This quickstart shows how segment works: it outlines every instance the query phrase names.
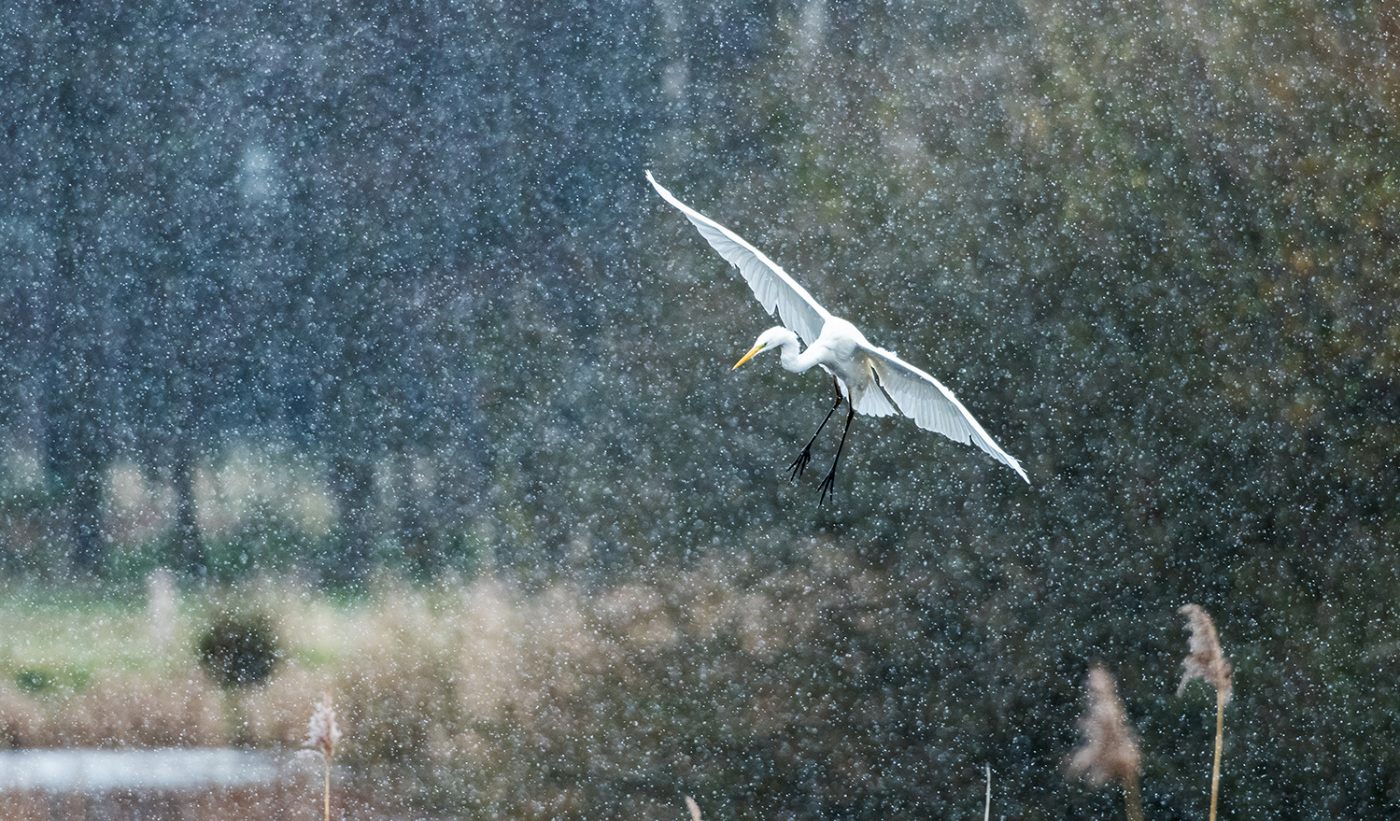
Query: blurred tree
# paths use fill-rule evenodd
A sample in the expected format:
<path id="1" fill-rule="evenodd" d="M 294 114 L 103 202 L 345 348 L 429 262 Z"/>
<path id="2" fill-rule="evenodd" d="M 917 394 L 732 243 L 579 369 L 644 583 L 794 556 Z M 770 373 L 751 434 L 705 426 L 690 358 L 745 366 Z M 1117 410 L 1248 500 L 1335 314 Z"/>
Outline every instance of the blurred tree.
<path id="1" fill-rule="evenodd" d="M 110 423 L 104 409 L 112 398 L 109 350 L 111 316 L 101 308 L 105 285 L 99 247 L 99 234 L 106 192 L 101 148 L 112 113 L 100 69 L 111 32 L 83 3 L 58 2 L 52 52 L 42 64 L 49 129 L 45 140 L 54 153 L 51 229 L 54 240 L 53 269 L 42 308 L 45 324 L 41 411 L 47 464 L 63 508 L 72 565 L 87 574 L 101 570 L 106 558 L 101 529 L 104 470 L 111 453 Z"/>
<path id="2" fill-rule="evenodd" d="M 194 489 L 195 466 L 217 438 L 210 435 L 208 417 L 221 373 L 215 352 L 222 336 L 219 284 L 212 275 L 219 263 L 216 247 L 226 227 L 210 214 L 223 212 L 216 202 L 226 199 L 209 167 L 223 153 L 207 127 L 209 111 L 190 108 L 188 85 L 198 72 L 181 56 L 175 44 L 197 22 L 180 7 L 155 9 L 146 23 L 149 73 L 140 87 L 147 116 L 143 130 L 133 138 L 146 143 L 145 195 L 149 198 L 152 305 L 152 340 L 140 348 L 140 363 L 152 368 L 144 380 L 153 392 L 154 462 L 165 468 L 175 491 L 174 569 L 189 578 L 201 581 L 208 576 L 208 555 L 199 527 Z"/>

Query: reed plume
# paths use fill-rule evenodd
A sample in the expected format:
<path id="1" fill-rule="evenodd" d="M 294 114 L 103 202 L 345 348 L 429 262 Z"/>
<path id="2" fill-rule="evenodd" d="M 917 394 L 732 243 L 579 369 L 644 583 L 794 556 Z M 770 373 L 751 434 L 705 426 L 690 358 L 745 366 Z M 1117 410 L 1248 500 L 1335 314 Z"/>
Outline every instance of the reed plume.
<path id="1" fill-rule="evenodd" d="M 1068 767 L 1071 774 L 1083 777 L 1096 787 L 1114 781 L 1123 788 L 1126 813 L 1130 821 L 1143 821 L 1139 784 L 1140 752 L 1136 735 L 1128 723 L 1124 707 L 1117 695 L 1114 679 L 1102 666 L 1096 664 L 1090 669 L 1086 682 L 1088 708 L 1078 723 L 1084 742 L 1072 755 Z"/>
<path id="2" fill-rule="evenodd" d="M 317 706 L 309 722 L 305 747 L 321 755 L 324 767 L 324 820 L 330 821 L 330 768 L 337 744 L 342 736 L 336 720 L 336 714 L 330 694 L 328 692 Z"/>
<path id="3" fill-rule="evenodd" d="M 1216 817 L 1223 741 L 1223 711 L 1232 694 L 1232 664 L 1223 654 L 1213 622 L 1204 609 L 1194 604 L 1186 604 L 1177 611 L 1186 616 L 1189 632 L 1189 654 L 1182 662 L 1183 674 L 1177 693 L 1180 697 L 1189 682 L 1199 678 L 1211 684 L 1216 690 L 1217 714 L 1209 819 L 1215 821 Z"/>

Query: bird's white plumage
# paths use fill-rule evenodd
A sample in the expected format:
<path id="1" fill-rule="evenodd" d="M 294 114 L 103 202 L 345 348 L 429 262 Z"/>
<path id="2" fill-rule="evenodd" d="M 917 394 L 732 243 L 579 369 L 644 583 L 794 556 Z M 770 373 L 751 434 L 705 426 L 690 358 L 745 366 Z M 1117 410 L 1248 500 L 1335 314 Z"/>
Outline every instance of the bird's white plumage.
<path id="1" fill-rule="evenodd" d="M 775 263 L 735 233 L 684 204 L 656 181 L 648 170 L 646 177 L 662 197 L 686 216 L 721 257 L 737 267 L 764 308 L 771 314 L 776 313 L 784 324 L 795 332 L 810 346 L 816 342 L 826 321 L 831 316 L 810 294 Z"/>
<path id="2" fill-rule="evenodd" d="M 880 388 L 893 399 L 903 413 L 915 421 L 920 428 L 936 432 L 962 443 L 975 445 L 995 459 L 1010 467 L 1029 484 L 1028 476 L 1016 460 L 999 446 L 947 387 L 931 376 L 889 352 L 874 346 L 867 346 L 861 351 Z"/>
<path id="3" fill-rule="evenodd" d="M 735 233 L 685 205 L 660 185 L 648 170 L 646 176 L 662 197 L 686 216 L 720 255 L 738 268 L 766 310 L 777 313 L 789 330 L 771 329 L 765 332 L 740 364 L 763 349 L 780 348 L 783 368 L 801 373 L 817 365 L 836 376 L 853 410 L 864 415 L 883 416 L 901 412 L 921 427 L 965 444 L 972 444 L 1015 471 L 1024 481 L 1030 482 L 1024 469 L 992 439 L 960 401 L 939 381 L 890 352 L 871 344 L 854 325 L 827 312 L 809 293 L 778 266 Z M 798 335 L 809 344 L 806 350 L 799 351 Z"/>

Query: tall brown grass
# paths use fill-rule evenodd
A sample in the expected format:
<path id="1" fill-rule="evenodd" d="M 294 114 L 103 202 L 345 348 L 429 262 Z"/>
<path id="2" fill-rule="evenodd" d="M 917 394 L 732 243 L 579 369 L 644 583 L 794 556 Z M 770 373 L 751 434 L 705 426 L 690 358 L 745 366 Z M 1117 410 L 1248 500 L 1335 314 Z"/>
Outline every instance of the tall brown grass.
<path id="1" fill-rule="evenodd" d="M 1126 813 L 1130 821 L 1143 821 L 1139 783 L 1140 751 L 1136 735 L 1130 726 L 1122 703 L 1117 694 L 1113 677 L 1101 665 L 1091 666 L 1086 681 L 1087 707 L 1078 724 L 1084 741 L 1073 753 L 1069 763 L 1071 773 L 1084 777 L 1097 787 L 1110 782 L 1118 783 L 1124 791 Z"/>
<path id="2" fill-rule="evenodd" d="M 1224 656 L 1213 621 L 1204 609 L 1194 604 L 1187 604 L 1178 609 L 1187 619 L 1187 627 L 1190 632 L 1189 655 L 1182 661 L 1183 675 L 1177 691 L 1178 696 L 1182 695 L 1189 681 L 1200 679 L 1212 685 L 1216 692 L 1216 729 L 1212 773 L 1209 820 L 1216 821 L 1223 741 L 1223 711 L 1232 694 L 1233 672 L 1231 662 Z"/>
<path id="3" fill-rule="evenodd" d="M 336 717 L 336 713 L 330 694 L 327 693 L 314 711 L 308 725 L 305 747 L 319 755 L 323 763 L 324 781 L 323 795 L 324 805 L 324 821 L 330 821 L 331 795 L 331 766 L 341 734 Z"/>
<path id="4" fill-rule="evenodd" d="M 7 679 L 0 679 L 0 748 L 133 746 L 140 747 L 195 746 L 222 746 L 228 742 L 223 694 L 193 666 L 183 675 L 165 675 L 150 671 L 115 673 L 78 688 L 70 686 L 35 692 L 26 691 Z"/>

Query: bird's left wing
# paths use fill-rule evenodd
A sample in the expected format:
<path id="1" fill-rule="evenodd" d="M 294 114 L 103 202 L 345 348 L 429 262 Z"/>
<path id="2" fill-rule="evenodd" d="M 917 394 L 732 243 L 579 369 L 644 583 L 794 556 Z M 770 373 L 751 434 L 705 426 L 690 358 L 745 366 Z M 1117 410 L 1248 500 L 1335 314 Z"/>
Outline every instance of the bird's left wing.
<path id="1" fill-rule="evenodd" d="M 965 444 L 973 444 L 1012 469 L 1029 484 L 1028 476 L 1019 463 L 997 444 L 948 388 L 928 374 L 904 361 L 892 353 L 868 344 L 858 345 L 857 356 L 864 357 L 879 385 L 894 401 L 903 413 L 913 419 L 920 428 L 933 431 Z"/>
<path id="2" fill-rule="evenodd" d="M 776 264 L 738 235 L 681 202 L 655 180 L 648 170 L 646 177 L 662 197 L 686 216 L 715 250 L 726 260 L 737 267 L 765 309 L 770 313 L 777 313 L 784 325 L 796 333 L 809 345 L 814 343 L 830 315 L 811 295 Z"/>

